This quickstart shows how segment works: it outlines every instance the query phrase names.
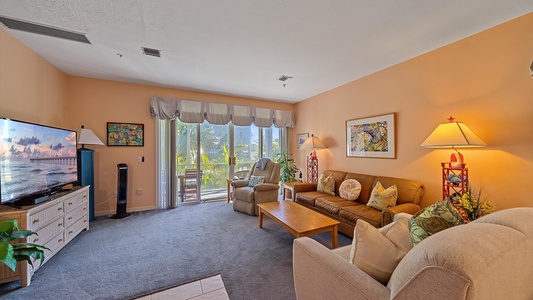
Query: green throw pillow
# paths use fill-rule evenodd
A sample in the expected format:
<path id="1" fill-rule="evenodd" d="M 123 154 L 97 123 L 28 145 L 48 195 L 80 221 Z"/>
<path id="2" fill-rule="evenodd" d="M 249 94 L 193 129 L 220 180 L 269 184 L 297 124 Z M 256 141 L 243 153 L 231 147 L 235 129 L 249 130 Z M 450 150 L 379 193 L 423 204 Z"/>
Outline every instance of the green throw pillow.
<path id="1" fill-rule="evenodd" d="M 464 222 L 459 212 L 452 205 L 449 200 L 444 200 L 427 207 L 416 213 L 410 220 L 410 233 L 412 242 L 414 246 L 426 238 L 438 232 L 457 225 L 463 224 Z"/>
<path id="2" fill-rule="evenodd" d="M 258 184 L 263 183 L 264 179 L 264 176 L 259 176 L 251 175 L 249 181 L 248 186 L 251 187 L 253 187 Z"/>

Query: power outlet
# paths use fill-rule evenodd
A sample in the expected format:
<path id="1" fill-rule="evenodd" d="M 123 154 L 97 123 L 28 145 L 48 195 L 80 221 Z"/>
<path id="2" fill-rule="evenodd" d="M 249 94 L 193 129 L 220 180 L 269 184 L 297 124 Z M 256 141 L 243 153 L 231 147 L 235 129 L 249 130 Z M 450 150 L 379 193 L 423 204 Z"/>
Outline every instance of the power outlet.
<path id="1" fill-rule="evenodd" d="M 114 191 L 113 194 L 114 197 L 117 197 L 117 191 Z"/>
<path id="2" fill-rule="evenodd" d="M 137 188 L 136 194 L 138 195 L 142 195 L 143 193 L 143 189 L 139 188 L 138 190 Z"/>

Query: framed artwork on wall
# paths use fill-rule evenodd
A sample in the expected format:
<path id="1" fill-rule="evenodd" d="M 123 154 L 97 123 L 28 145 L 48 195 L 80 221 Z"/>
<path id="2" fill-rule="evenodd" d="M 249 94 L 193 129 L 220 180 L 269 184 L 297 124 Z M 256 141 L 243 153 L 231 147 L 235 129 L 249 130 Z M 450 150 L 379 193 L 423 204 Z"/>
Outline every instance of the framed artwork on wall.
<path id="1" fill-rule="evenodd" d="M 348 157 L 360 157 L 383 158 L 395 158 L 395 113 L 351 120 L 346 121 L 346 148 Z"/>
<path id="2" fill-rule="evenodd" d="M 107 146 L 144 146 L 144 124 L 129 123 L 107 122 Z"/>
<path id="3" fill-rule="evenodd" d="M 300 149 L 303 144 L 308 137 L 309 137 L 309 133 L 302 133 L 297 135 L 297 148 Z"/>

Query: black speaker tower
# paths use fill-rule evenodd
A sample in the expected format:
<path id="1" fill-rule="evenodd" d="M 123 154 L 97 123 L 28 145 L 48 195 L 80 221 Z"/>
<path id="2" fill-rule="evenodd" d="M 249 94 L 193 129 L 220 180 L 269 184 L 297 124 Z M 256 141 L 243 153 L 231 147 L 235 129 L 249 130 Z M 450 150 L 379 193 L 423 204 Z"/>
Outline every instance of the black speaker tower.
<path id="1" fill-rule="evenodd" d="M 121 163 L 117 165 L 118 170 L 118 174 L 117 197 L 117 209 L 115 215 L 111 215 L 110 218 L 119 219 L 130 216 L 131 214 L 126 212 L 127 202 L 127 196 L 128 168 L 127 164 Z"/>

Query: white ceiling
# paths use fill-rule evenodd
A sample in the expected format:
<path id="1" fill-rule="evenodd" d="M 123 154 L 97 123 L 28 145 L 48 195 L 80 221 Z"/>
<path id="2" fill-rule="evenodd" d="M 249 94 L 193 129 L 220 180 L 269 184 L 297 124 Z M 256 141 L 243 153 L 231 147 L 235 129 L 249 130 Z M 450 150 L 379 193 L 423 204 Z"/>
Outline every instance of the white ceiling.
<path id="1" fill-rule="evenodd" d="M 0 0 L 0 15 L 4 16 L 86 33 L 91 45 L 8 29 L 0 23 L 0 27 L 66 73 L 72 75 L 106 79 L 292 103 L 297 102 L 370 74 L 533 11 L 533 1 L 522 0 L 321 0 L 66 0 Z M 160 49 L 163 57 L 159 58 L 142 55 L 141 46 Z M 283 83 L 277 80 L 282 74 L 295 77 Z"/>

